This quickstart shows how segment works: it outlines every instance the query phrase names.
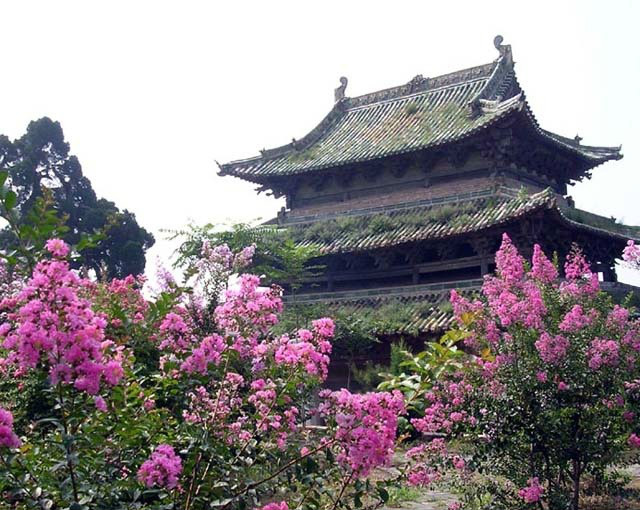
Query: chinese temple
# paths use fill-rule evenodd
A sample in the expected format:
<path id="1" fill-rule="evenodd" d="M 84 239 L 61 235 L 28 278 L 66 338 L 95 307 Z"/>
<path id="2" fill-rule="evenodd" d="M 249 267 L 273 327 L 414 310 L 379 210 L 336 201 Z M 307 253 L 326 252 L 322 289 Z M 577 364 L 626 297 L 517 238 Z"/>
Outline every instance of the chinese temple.
<path id="1" fill-rule="evenodd" d="M 258 156 L 220 165 L 220 175 L 231 175 L 258 185 L 258 189 L 286 199 L 286 205 L 273 222 L 289 229 L 297 242 L 318 247 L 322 255 L 317 262 L 326 268 L 298 292 L 297 300 L 371 313 L 391 303 L 406 313 L 405 332 L 424 337 L 442 332 L 453 320 L 446 304 L 450 288 L 472 291 L 480 286 L 484 275 L 495 269 L 493 256 L 505 231 L 525 256 L 530 256 L 534 242 L 563 258 L 574 242 L 580 245 L 607 289 L 626 291 L 626 287 L 616 282 L 615 262 L 628 239 L 640 239 L 640 229 L 575 208 L 567 188 L 589 177 L 593 169 L 606 162 L 623 158 L 619 147 L 583 146 L 580 137 L 568 138 L 541 128 L 517 79 L 511 47 L 499 35 L 493 40 L 499 56 L 490 63 L 435 77 L 416 76 L 406 84 L 356 97 L 346 96 L 347 78 L 335 91 L 335 105 L 309 134 L 284 146 L 262 151 Z M 382 332 L 400 334 L 404 331 Z"/>

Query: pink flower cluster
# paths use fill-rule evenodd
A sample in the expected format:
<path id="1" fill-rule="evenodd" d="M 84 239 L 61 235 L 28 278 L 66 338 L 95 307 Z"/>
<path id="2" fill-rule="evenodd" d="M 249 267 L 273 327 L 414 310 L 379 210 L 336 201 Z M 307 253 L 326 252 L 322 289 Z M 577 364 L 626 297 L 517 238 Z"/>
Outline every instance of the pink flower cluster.
<path id="1" fill-rule="evenodd" d="M 179 353 L 187 351 L 196 341 L 191 329 L 187 324 L 182 316 L 174 312 L 169 312 L 163 319 L 159 327 L 160 335 L 160 341 L 159 348 L 174 353 Z"/>
<path id="2" fill-rule="evenodd" d="M 531 277 L 545 283 L 551 283 L 558 278 L 558 271 L 554 265 L 546 256 L 539 245 L 535 243 L 534 247 L 532 261 L 532 268 L 530 272 Z"/>
<path id="3" fill-rule="evenodd" d="M 539 353 L 541 359 L 545 362 L 551 364 L 556 364 L 562 361 L 565 357 L 570 346 L 570 342 L 562 335 L 551 335 L 545 331 L 540 335 L 539 339 L 535 342 L 535 346 Z"/>
<path id="4" fill-rule="evenodd" d="M 280 501 L 282 502 L 272 502 L 261 507 L 256 509 L 257 510 L 289 510 L 289 506 L 288 505 L 285 501 Z"/>
<path id="5" fill-rule="evenodd" d="M 181 363 L 181 370 L 188 374 L 197 373 L 204 375 L 206 374 L 210 363 L 217 365 L 220 363 L 223 353 L 227 346 L 225 339 L 219 335 L 216 334 L 206 337 L 200 342 L 198 346 L 194 348 L 189 356 Z"/>
<path id="6" fill-rule="evenodd" d="M 528 485 L 525 487 L 519 490 L 518 495 L 527 503 L 534 503 L 539 502 L 544 492 L 544 488 L 540 485 L 538 477 L 535 477 L 528 480 Z"/>
<path id="7" fill-rule="evenodd" d="M 147 487 L 161 487 L 171 489 L 175 488 L 178 484 L 179 477 L 182 471 L 182 463 L 180 457 L 176 455 L 173 448 L 169 445 L 165 444 L 161 444 L 154 450 L 149 459 L 142 464 L 137 473 L 137 479 Z"/>
<path id="8" fill-rule="evenodd" d="M 411 462 L 407 478 L 409 485 L 416 486 L 427 487 L 431 484 L 438 481 L 442 478 L 442 473 L 438 467 L 446 468 L 452 464 L 454 468 L 464 469 L 466 464 L 463 459 L 457 456 L 450 458 L 444 439 L 440 438 L 436 438 L 425 444 L 420 445 L 409 450 L 406 455 Z"/>
<path id="9" fill-rule="evenodd" d="M 293 339 L 286 335 L 281 338 L 274 354 L 275 363 L 296 367 L 301 366 L 309 375 L 318 376 L 323 382 L 327 377 L 332 347 L 328 339 L 333 335 L 334 327 L 332 320 L 326 318 L 313 321 L 313 332 L 303 328 L 297 332 L 297 338 Z"/>
<path id="10" fill-rule="evenodd" d="M 594 370 L 598 370 L 603 366 L 614 366 L 618 364 L 620 359 L 619 345 L 616 341 L 608 339 L 596 338 L 591 343 L 590 349 L 587 354 L 589 359 L 588 363 L 590 368 Z"/>
<path id="11" fill-rule="evenodd" d="M 559 325 L 559 329 L 564 332 L 575 332 L 580 330 L 585 327 L 590 326 L 597 317 L 597 311 L 592 309 L 589 314 L 585 314 L 582 305 L 576 304 L 568 311 Z"/>
<path id="12" fill-rule="evenodd" d="M 197 264 L 202 273 L 208 268 L 204 265 L 215 268 L 217 271 L 226 272 L 239 271 L 250 265 L 255 254 L 255 244 L 246 247 L 236 254 L 233 253 L 226 243 L 224 244 L 212 247 L 209 241 L 205 240 L 202 245 L 200 261 Z"/>
<path id="13" fill-rule="evenodd" d="M 258 334 L 267 332 L 269 328 L 278 322 L 278 314 L 282 309 L 282 302 L 275 288 L 259 288 L 260 281 L 257 276 L 245 274 L 239 278 L 239 289 L 230 289 L 225 293 L 226 301 L 216 309 L 216 320 L 219 327 L 224 331 L 226 336 L 234 338 L 233 348 L 242 355 L 249 356 L 256 345 Z"/>
<path id="14" fill-rule="evenodd" d="M 214 385 L 213 391 L 201 386 L 195 389 L 189 396 L 190 401 L 188 409 L 183 412 L 183 416 L 188 423 L 206 425 L 212 434 L 222 439 L 229 444 L 248 441 L 252 435 L 249 426 L 252 422 L 252 418 L 246 412 L 243 389 L 246 385 L 243 377 L 239 374 L 228 372 L 222 382 Z M 282 421 L 282 416 L 273 417 L 273 422 L 279 429 Z M 266 411 L 267 415 L 271 411 L 270 407 Z M 276 396 L 274 392 L 271 396 Z"/>
<path id="15" fill-rule="evenodd" d="M 463 380 L 445 381 L 436 383 L 431 391 L 425 395 L 428 403 L 426 407 L 422 418 L 416 418 L 411 420 L 412 425 L 421 433 L 435 433 L 439 432 L 450 433 L 456 424 L 465 423 L 474 424 L 475 419 L 464 409 L 473 388 L 471 384 Z"/>
<path id="16" fill-rule="evenodd" d="M 13 415 L 7 410 L 1 407 L 0 408 L 0 447 L 15 448 L 19 448 L 21 445 L 21 441 L 15 433 L 13 429 Z"/>
<path id="17" fill-rule="evenodd" d="M 632 433 L 629 437 L 627 441 L 629 445 L 633 448 L 640 448 L 640 436 L 634 433 Z"/>
<path id="18" fill-rule="evenodd" d="M 323 390 L 320 395 L 324 400 L 319 408 L 321 415 L 335 423 L 335 438 L 340 449 L 337 459 L 342 465 L 350 467 L 356 476 L 365 477 L 376 467 L 388 464 L 393 454 L 395 443 L 398 417 L 405 413 L 404 398 L 398 390 L 392 393 L 384 392 L 374 392 L 363 394 L 353 394 L 345 389 L 334 392 Z"/>
<path id="19" fill-rule="evenodd" d="M 567 256 L 564 268 L 567 281 L 561 284 L 560 290 L 568 296 L 593 296 L 599 289 L 598 274 L 592 272 L 589 264 L 580 250 L 575 246 Z"/>
<path id="20" fill-rule="evenodd" d="M 69 253 L 69 247 L 63 240 L 59 239 L 50 239 L 45 243 L 45 247 L 54 257 L 59 258 L 65 258 Z"/>
<path id="21" fill-rule="evenodd" d="M 540 288 L 533 281 L 525 279 L 524 259 L 520 256 L 507 234 L 503 234 L 502 244 L 496 255 L 497 276 L 487 276 L 483 285 L 482 292 L 487 299 L 491 312 L 497 316 L 501 325 L 505 327 L 518 323 L 534 328 L 541 328 L 546 309 Z M 532 271 L 546 279 L 550 277 L 548 268 L 543 267 L 545 258 L 538 248 L 537 264 Z"/>
<path id="22" fill-rule="evenodd" d="M 633 240 L 629 240 L 626 247 L 624 248 L 622 256 L 623 260 L 628 263 L 635 267 L 640 267 L 640 246 L 636 245 Z"/>
<path id="23" fill-rule="evenodd" d="M 14 368 L 14 374 L 18 376 L 36 368 L 41 363 L 48 368 L 51 383 L 73 384 L 75 388 L 93 395 L 98 393 L 103 381 L 112 386 L 117 384 L 123 376 L 122 348 L 113 348 L 113 342 L 105 340 L 105 317 L 94 312 L 90 301 L 83 297 L 84 283 L 70 269 L 67 261 L 54 260 L 40 262 L 36 267 L 31 278 L 16 296 L 0 301 L 0 309 L 7 310 L 9 322 L 0 325 L 0 338 L 5 337 L 2 346 L 7 352 L 6 358 L 0 360 L 0 365 Z M 58 253 L 63 253 L 64 249 L 57 243 L 51 248 Z"/>

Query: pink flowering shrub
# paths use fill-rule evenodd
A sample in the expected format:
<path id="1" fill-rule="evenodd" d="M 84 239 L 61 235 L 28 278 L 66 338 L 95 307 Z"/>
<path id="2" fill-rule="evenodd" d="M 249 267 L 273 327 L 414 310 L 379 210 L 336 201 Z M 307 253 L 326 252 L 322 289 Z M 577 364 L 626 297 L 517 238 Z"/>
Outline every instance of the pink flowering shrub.
<path id="1" fill-rule="evenodd" d="M 13 429 L 13 415 L 7 410 L 0 407 L 0 448 L 18 448 L 21 444 L 20 440 Z"/>
<path id="2" fill-rule="evenodd" d="M 479 298 L 469 300 L 452 291 L 451 300 L 468 353 L 458 370 L 444 373 L 424 396 L 421 416 L 411 420 L 415 430 L 425 434 L 443 434 L 447 441 L 464 437 L 472 449 L 463 463 L 441 445 L 416 455 L 409 470 L 409 481 L 414 484 L 429 485 L 444 475 L 438 466 L 447 466 L 462 477 L 460 485 L 468 497 L 464 502 L 470 506 L 474 497 L 465 478 L 467 470 L 481 470 L 485 476 L 506 479 L 508 483 L 487 482 L 494 506 L 504 501 L 507 508 L 534 507 L 542 502 L 554 508 L 577 507 L 580 481 L 584 476 L 601 477 L 610 465 L 623 463 L 622 451 L 640 446 L 640 323 L 629 308 L 614 304 L 611 296 L 599 291 L 598 278 L 577 248 L 569 254 L 563 268 L 564 278 L 560 279 L 558 270 L 537 245 L 534 249 L 531 264 L 526 263 L 506 234 L 496 257 L 496 274 L 486 277 Z M 638 255 L 637 246 L 630 244 L 624 256 Z"/>
<path id="3" fill-rule="evenodd" d="M 378 466 L 388 465 L 394 452 L 398 416 L 405 413 L 403 396 L 398 390 L 391 393 L 384 392 L 361 394 L 353 394 L 345 389 L 334 392 L 325 390 L 319 395 L 325 399 L 320 408 L 320 414 L 335 424 L 335 437 L 339 446 L 337 461 L 352 470 L 353 476 L 361 478 L 369 475 L 372 469 Z"/>
<path id="4" fill-rule="evenodd" d="M 182 470 L 182 463 L 180 457 L 175 454 L 174 450 L 170 445 L 162 444 L 155 448 L 150 458 L 143 463 L 138 470 L 137 477 L 139 481 L 148 487 L 165 487 L 169 489 L 175 488 L 178 484 L 178 480 Z"/>
<path id="5" fill-rule="evenodd" d="M 0 407 L 0 459 L 6 468 L 0 471 L 0 492 L 15 508 L 169 508 L 189 510 L 214 508 L 309 509 L 338 504 L 349 508 L 375 485 L 362 481 L 390 460 L 395 447 L 398 418 L 404 411 L 402 394 L 381 392 L 357 396 L 345 390 L 324 395 L 318 408 L 315 404 L 318 386 L 327 379 L 335 324 L 326 317 L 311 322 L 309 328 L 273 335 L 282 307 L 279 287 L 262 287 L 258 276 L 238 274 L 233 285 L 210 297 L 200 276 L 182 288 L 166 273 L 164 289 L 150 301 L 142 295 L 143 278 L 129 277 L 102 283 L 80 277 L 65 260 L 70 247 L 55 238 L 45 244 L 49 255 L 38 262 L 29 279 L 13 287 L 0 301 L 0 377 L 20 385 L 35 379 L 41 386 L 38 414 L 18 429 L 12 411 L 30 416 L 24 409 Z M 251 262 L 252 247 L 235 254 L 225 246 L 206 246 L 200 266 L 209 282 L 220 283 Z M 308 428 L 306 424 L 312 416 L 325 416 L 327 428 Z M 374 501 L 385 492 L 369 492 Z"/>

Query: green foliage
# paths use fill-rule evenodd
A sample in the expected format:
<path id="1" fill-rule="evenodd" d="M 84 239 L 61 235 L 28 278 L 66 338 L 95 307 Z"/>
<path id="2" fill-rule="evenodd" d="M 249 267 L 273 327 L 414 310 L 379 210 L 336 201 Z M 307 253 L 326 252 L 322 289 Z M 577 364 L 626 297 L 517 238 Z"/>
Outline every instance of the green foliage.
<path id="1" fill-rule="evenodd" d="M 260 225 L 256 226 L 246 223 L 237 223 L 230 226 L 209 224 L 202 226 L 189 225 L 186 229 L 175 231 L 167 231 L 170 240 L 180 239 L 181 243 L 176 251 L 175 266 L 185 270 L 185 280 L 197 273 L 196 263 L 200 258 L 203 244 L 206 240 L 212 247 L 225 244 L 233 251 L 238 251 L 247 246 L 255 245 L 255 254 L 251 264 L 245 271 L 263 276 L 266 281 L 288 286 L 295 292 L 304 280 L 314 276 L 324 267 L 311 262 L 321 254 L 315 246 L 298 246 L 285 230 L 273 225 Z"/>
<path id="2" fill-rule="evenodd" d="M 432 388 L 434 384 L 445 376 L 461 368 L 463 359 L 468 355 L 458 348 L 458 343 L 462 341 L 468 334 L 455 330 L 446 332 L 437 342 L 429 342 L 425 344 L 425 350 L 415 355 L 407 350 L 400 350 L 396 355 L 404 360 L 397 365 L 402 372 L 398 374 L 393 372 L 384 375 L 384 381 L 379 384 L 378 389 L 387 391 L 394 390 L 401 390 L 405 396 L 405 402 L 408 409 L 420 412 L 424 410 L 424 394 Z"/>

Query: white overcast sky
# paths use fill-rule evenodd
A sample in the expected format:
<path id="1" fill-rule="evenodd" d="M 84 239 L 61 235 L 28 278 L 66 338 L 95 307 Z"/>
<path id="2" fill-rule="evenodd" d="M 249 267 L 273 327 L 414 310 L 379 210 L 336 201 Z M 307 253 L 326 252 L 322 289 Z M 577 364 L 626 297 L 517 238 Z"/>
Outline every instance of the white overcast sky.
<path id="1" fill-rule="evenodd" d="M 518 78 L 542 127 L 570 137 L 579 132 L 587 145 L 623 145 L 624 159 L 595 169 L 593 178 L 570 189 L 578 207 L 640 225 L 639 193 L 640 126 L 640 2 L 629 0 L 587 1 L 365 1 L 280 2 L 206 1 L 58 1 L 0 0 L 0 40 L 2 71 L 0 79 L 0 132 L 14 139 L 23 133 L 29 121 L 46 115 L 61 122 L 66 137 L 98 194 L 135 213 L 140 223 L 155 233 L 158 242 L 148 258 L 151 271 L 156 255 L 167 256 L 172 249 L 159 230 L 184 226 L 190 219 L 197 223 L 249 220 L 272 217 L 283 203 L 254 193 L 252 185 L 229 177 L 219 178 L 214 160 L 222 162 L 256 155 L 260 149 L 273 147 L 305 135 L 330 110 L 339 76 L 349 77 L 349 97 L 407 82 L 418 73 L 428 77 L 492 61 L 498 55 L 491 42 L 497 33 L 512 45 Z M 625 272 L 622 279 L 640 283 L 640 278 Z"/>

